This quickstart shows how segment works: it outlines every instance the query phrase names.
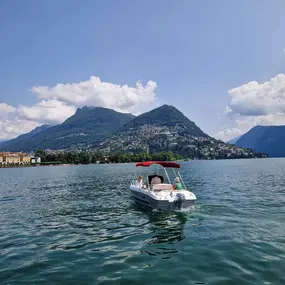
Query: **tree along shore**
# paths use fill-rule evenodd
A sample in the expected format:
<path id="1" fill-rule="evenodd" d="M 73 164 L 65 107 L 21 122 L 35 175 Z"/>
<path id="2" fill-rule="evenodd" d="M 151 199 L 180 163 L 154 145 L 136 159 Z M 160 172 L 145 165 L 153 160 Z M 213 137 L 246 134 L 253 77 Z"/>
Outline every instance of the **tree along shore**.
<path id="1" fill-rule="evenodd" d="M 120 153 L 120 152 L 109 155 L 105 155 L 99 152 L 85 151 L 75 151 L 57 152 L 51 153 L 43 150 L 39 149 L 35 151 L 35 156 L 41 158 L 41 163 L 33 164 L 22 165 L 16 164 L 9 164 L 1 168 L 22 167 L 44 166 L 49 165 L 61 165 L 84 164 L 95 164 L 118 163 L 126 163 L 146 161 L 189 161 L 190 158 L 169 152 L 152 153 L 152 154 L 147 153 L 131 154 Z M 236 156 L 234 157 L 222 157 L 217 159 L 237 159 L 245 157 Z M 198 157 L 193 159 L 203 160 L 207 160 L 212 158 L 206 157 Z"/>
<path id="2" fill-rule="evenodd" d="M 177 161 L 182 160 L 189 161 L 191 158 L 170 152 L 150 153 L 143 152 L 138 154 L 128 154 L 119 152 L 108 155 L 99 152 L 83 151 L 75 151 L 65 152 L 49 153 L 43 150 L 37 150 L 34 154 L 38 157 L 40 157 L 43 164 L 85 164 L 98 163 L 102 164 L 109 163 L 126 163 L 146 161 Z M 233 157 L 221 157 L 217 159 L 233 159 L 246 158 L 238 155 Z M 193 159 L 203 160 L 212 159 L 209 157 L 198 157 Z M 253 158 L 252 156 L 247 158 Z"/>
<path id="3" fill-rule="evenodd" d="M 171 152 L 164 152 L 153 154 L 142 153 L 138 154 L 130 154 L 116 153 L 107 156 L 99 152 L 80 151 L 80 152 L 73 151 L 69 152 L 49 153 L 43 150 L 37 150 L 35 153 L 36 156 L 41 158 L 42 164 L 85 164 L 98 163 L 102 164 L 109 163 L 123 163 L 138 162 L 150 160 L 166 161 L 183 160 L 188 160 L 187 158 L 179 155 L 175 155 Z"/>

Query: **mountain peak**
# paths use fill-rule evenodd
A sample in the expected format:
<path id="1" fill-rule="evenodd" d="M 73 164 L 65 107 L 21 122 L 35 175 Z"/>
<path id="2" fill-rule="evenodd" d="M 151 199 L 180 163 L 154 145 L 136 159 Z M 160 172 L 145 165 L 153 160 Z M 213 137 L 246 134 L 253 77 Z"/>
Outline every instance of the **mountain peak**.
<path id="1" fill-rule="evenodd" d="M 176 108 L 172 105 L 164 104 L 159 107 L 157 108 Z"/>
<path id="2" fill-rule="evenodd" d="M 208 137 L 208 135 L 203 132 L 195 123 L 190 120 L 180 111 L 175 107 L 171 105 L 167 105 L 165 104 L 150 111 L 142 114 L 138 116 L 123 126 L 123 130 L 126 130 L 130 128 L 137 128 L 146 125 L 154 125 L 163 127 L 179 129 L 185 133 L 189 135 L 204 137 Z"/>
<path id="3" fill-rule="evenodd" d="M 179 112 L 180 112 L 177 108 L 172 105 L 164 104 L 150 111 L 161 110 L 159 111 L 171 110 L 175 110 Z"/>
<path id="4" fill-rule="evenodd" d="M 100 107 L 88 106 L 84 106 L 80 108 L 77 108 L 75 115 L 76 114 L 77 114 L 83 111 L 84 112 L 85 111 L 89 111 L 93 110 L 97 108 L 101 108 Z"/>
<path id="5" fill-rule="evenodd" d="M 77 112 L 77 114 L 83 111 L 83 112 L 94 111 L 108 111 L 116 113 L 125 114 L 129 114 L 133 116 L 135 116 L 131 113 L 120 112 L 110 108 L 98 106 L 87 106 L 87 105 L 80 108 L 77 108 L 75 115 Z"/>
<path id="6" fill-rule="evenodd" d="M 50 127 L 52 126 L 47 124 L 46 124 L 42 124 L 44 125 L 41 125 L 35 128 L 29 133 L 34 134 L 35 134 L 43 131 L 49 128 Z"/>

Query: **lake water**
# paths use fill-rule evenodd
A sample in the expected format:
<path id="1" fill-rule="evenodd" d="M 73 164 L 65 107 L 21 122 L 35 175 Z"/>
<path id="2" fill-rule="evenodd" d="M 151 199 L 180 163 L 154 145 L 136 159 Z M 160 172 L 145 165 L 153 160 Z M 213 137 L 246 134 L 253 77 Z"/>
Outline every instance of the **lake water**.
<path id="1" fill-rule="evenodd" d="M 285 159 L 256 159 L 252 160 L 201 161 L 183 162 L 181 173 L 185 181 L 198 198 L 196 205 L 187 212 L 161 213 L 136 206 L 130 198 L 128 187 L 135 170 L 134 164 L 70 166 L 0 169 L 0 284 L 18 285 L 23 284 L 160 284 L 257 284 L 285 284 Z"/>

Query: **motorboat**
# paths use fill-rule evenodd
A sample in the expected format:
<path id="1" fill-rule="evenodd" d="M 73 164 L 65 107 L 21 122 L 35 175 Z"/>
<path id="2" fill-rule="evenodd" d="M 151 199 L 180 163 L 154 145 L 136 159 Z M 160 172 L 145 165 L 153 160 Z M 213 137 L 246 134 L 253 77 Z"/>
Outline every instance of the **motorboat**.
<path id="1" fill-rule="evenodd" d="M 140 178 L 145 178 L 139 181 L 138 178 L 132 180 L 129 189 L 131 190 L 131 194 L 134 200 L 138 203 L 155 209 L 167 211 L 172 211 L 186 209 L 193 205 L 195 202 L 196 198 L 195 194 L 188 190 L 185 185 L 179 172 L 180 166 L 179 164 L 174 162 L 153 161 L 137 162 L 136 167 L 142 167 L 148 170 L 150 166 L 155 165 L 156 167 L 156 171 L 152 171 L 152 176 L 146 171 L 145 175 L 140 175 Z M 166 169 L 172 169 L 175 179 L 179 180 L 182 185 L 182 189 L 178 190 L 174 189 L 173 184 L 171 184 L 170 176 Z M 158 175 L 161 170 L 165 171 L 163 175 Z M 138 172 L 136 168 L 136 177 Z M 163 182 L 167 179 L 167 183 Z M 144 179 L 148 179 L 145 182 Z"/>

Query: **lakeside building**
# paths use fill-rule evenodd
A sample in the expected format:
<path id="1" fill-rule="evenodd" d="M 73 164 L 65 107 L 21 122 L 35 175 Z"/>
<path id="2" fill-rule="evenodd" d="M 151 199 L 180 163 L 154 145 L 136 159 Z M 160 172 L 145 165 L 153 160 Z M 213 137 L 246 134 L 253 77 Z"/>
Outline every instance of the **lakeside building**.
<path id="1" fill-rule="evenodd" d="M 13 165 L 17 164 L 19 165 L 23 165 L 30 164 L 31 162 L 31 157 L 25 153 L 21 152 L 0 152 L 0 166 Z"/>

